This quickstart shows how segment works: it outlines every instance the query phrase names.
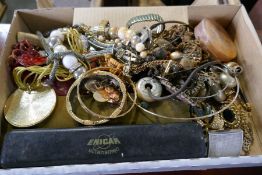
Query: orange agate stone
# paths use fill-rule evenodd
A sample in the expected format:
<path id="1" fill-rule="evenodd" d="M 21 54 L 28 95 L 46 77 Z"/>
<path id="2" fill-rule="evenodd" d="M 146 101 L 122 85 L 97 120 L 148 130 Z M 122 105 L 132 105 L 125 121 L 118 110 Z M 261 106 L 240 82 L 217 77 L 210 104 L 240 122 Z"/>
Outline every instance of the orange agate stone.
<path id="1" fill-rule="evenodd" d="M 227 62 L 233 59 L 237 56 L 237 52 L 236 47 L 234 43 L 224 28 L 213 20 L 206 18 L 205 18 L 195 27 L 194 32 L 196 38 L 200 40 L 202 46 L 210 52 L 214 58 L 223 62 Z"/>

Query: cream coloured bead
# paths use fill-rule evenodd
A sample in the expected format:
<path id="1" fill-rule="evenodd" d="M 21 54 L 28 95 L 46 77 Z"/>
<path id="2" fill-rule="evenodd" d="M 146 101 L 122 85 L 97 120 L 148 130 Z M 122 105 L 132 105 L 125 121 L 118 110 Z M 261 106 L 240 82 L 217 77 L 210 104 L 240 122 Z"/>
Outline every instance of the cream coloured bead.
<path id="1" fill-rule="evenodd" d="M 68 33 L 69 29 L 70 28 L 65 27 L 64 28 L 60 28 L 59 31 L 60 31 L 64 34 Z"/>
<path id="2" fill-rule="evenodd" d="M 101 35 L 99 35 L 98 38 L 99 41 L 103 42 L 105 39 L 105 37 Z"/>
<path id="3" fill-rule="evenodd" d="M 118 37 L 122 40 L 126 39 L 125 38 L 125 35 L 128 29 L 126 28 L 128 27 L 120 27 L 118 31 Z"/>
<path id="4" fill-rule="evenodd" d="M 222 102 L 226 100 L 226 96 L 224 92 L 222 90 L 218 90 L 217 95 L 213 98 L 219 102 Z"/>
<path id="5" fill-rule="evenodd" d="M 139 36 L 135 35 L 134 35 L 131 40 L 131 44 L 135 46 L 137 43 L 141 42 L 141 40 Z"/>
<path id="6" fill-rule="evenodd" d="M 182 53 L 178 51 L 174 51 L 176 52 L 172 52 L 170 55 L 171 59 L 178 59 L 182 57 Z"/>
<path id="7" fill-rule="evenodd" d="M 116 44 L 121 42 L 120 41 L 119 39 L 115 39 L 115 41 L 114 41 Z"/>
<path id="8" fill-rule="evenodd" d="M 116 27 L 110 27 L 108 33 L 111 39 L 117 38 L 118 34 L 118 28 Z"/>
<path id="9" fill-rule="evenodd" d="M 118 47 L 122 47 L 123 44 L 120 42 L 118 43 L 117 44 Z"/>
<path id="10" fill-rule="evenodd" d="M 134 30 L 130 29 L 128 29 L 125 34 L 125 39 L 127 40 L 131 40 L 133 36 L 137 35 L 136 34 Z"/>
<path id="11" fill-rule="evenodd" d="M 78 62 L 77 58 L 73 55 L 65 55 L 62 60 L 62 63 L 64 67 L 68 69 L 72 68 L 72 66 L 73 66 L 78 63 Z"/>
<path id="12" fill-rule="evenodd" d="M 143 51 L 141 52 L 140 53 L 140 57 L 142 58 L 146 58 L 147 56 L 147 51 Z"/>
<path id="13" fill-rule="evenodd" d="M 135 48 L 137 52 L 143 52 L 141 51 L 145 50 L 145 45 L 143 43 L 139 43 L 137 44 L 136 44 Z"/>
<path id="14" fill-rule="evenodd" d="M 64 39 L 64 34 L 59 30 L 55 30 L 51 32 L 50 35 L 50 39 L 52 37 L 56 37 L 60 39 L 63 43 Z"/>
<path id="15" fill-rule="evenodd" d="M 234 78 L 228 74 L 222 73 L 220 75 L 220 80 L 222 83 L 222 84 L 226 85 L 230 88 L 232 88 L 236 87 L 237 83 L 235 79 L 236 78 Z"/>
<path id="16" fill-rule="evenodd" d="M 61 45 L 56 45 L 54 48 L 54 53 L 63 52 L 67 51 L 67 48 L 63 45 L 59 44 Z"/>

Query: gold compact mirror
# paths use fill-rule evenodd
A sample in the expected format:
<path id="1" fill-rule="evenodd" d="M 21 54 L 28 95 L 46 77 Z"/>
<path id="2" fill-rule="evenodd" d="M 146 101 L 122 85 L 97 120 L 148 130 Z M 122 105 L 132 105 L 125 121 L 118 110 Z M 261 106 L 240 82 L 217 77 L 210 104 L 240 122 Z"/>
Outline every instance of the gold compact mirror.
<path id="1" fill-rule="evenodd" d="M 15 92 L 10 95 L 6 102 L 4 109 L 4 114 L 7 121 L 12 125 L 16 127 L 30 127 L 35 125 L 41 122 L 45 119 L 51 114 L 55 107 L 56 103 L 56 94 L 54 90 L 49 87 L 43 87 L 34 91 L 25 91 L 21 89 L 18 88 Z"/>

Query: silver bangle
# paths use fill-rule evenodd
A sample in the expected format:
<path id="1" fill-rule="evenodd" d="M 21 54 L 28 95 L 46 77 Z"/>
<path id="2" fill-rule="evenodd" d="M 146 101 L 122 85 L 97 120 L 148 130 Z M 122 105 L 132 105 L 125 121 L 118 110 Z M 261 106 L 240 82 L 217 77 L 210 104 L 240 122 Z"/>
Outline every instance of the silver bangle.
<path id="1" fill-rule="evenodd" d="M 128 21 L 126 25 L 129 28 L 136 23 L 138 23 L 148 21 L 153 21 L 162 22 L 164 21 L 160 15 L 156 14 L 148 14 L 146 15 L 142 15 L 133 17 L 130 19 Z M 162 32 L 164 28 L 163 24 L 161 25 L 159 25 L 156 30 L 156 33 L 160 33 Z"/>

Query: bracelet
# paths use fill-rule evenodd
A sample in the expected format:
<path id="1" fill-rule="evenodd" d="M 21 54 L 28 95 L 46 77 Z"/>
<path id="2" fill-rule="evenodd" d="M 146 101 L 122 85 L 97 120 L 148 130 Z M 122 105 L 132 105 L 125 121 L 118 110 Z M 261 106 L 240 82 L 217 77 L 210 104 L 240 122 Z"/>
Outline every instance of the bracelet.
<path id="1" fill-rule="evenodd" d="M 126 80 L 129 85 L 131 85 L 134 95 L 134 99 L 131 99 L 130 95 L 131 94 L 127 92 L 129 98 L 132 102 L 132 104 L 128 110 L 123 113 L 120 114 L 115 117 L 116 118 L 124 116 L 127 114 L 135 107 L 138 95 L 137 97 L 137 94 L 136 87 L 133 81 L 128 77 L 121 77 L 121 79 Z M 90 73 L 98 71 L 104 71 L 117 72 L 117 69 L 109 67 L 97 67 L 99 68 L 94 68 L 88 72 L 90 72 Z"/>
<path id="2" fill-rule="evenodd" d="M 148 21 L 153 21 L 162 22 L 163 20 L 161 16 L 157 14 L 148 14 L 146 15 L 142 15 L 133 17 L 130 19 L 129 20 L 126 25 L 129 28 L 136 23 L 138 23 Z M 157 33 L 161 33 L 164 29 L 163 25 L 159 25 L 161 24 L 157 25 L 159 26 L 157 30 Z"/>
<path id="3" fill-rule="evenodd" d="M 68 91 L 66 98 L 66 107 L 67 111 L 72 118 L 76 121 L 84 125 L 96 125 L 103 124 L 109 121 L 108 119 L 102 119 L 95 117 L 91 117 L 91 116 L 87 119 L 82 119 L 76 115 L 74 110 L 74 106 L 72 106 L 72 101 L 75 99 L 71 99 L 74 98 L 77 96 L 76 91 L 76 87 L 79 83 L 79 79 L 77 79 L 71 86 L 69 90 Z M 77 98 L 75 100 L 76 101 L 78 102 Z M 73 97 L 74 95 L 75 97 Z"/>
<path id="4" fill-rule="evenodd" d="M 165 24 L 170 23 L 175 23 L 183 25 L 193 30 L 193 29 L 194 28 L 189 25 L 185 23 L 180 21 L 174 21 L 176 20 L 172 21 L 161 21 L 158 23 L 151 25 L 150 28 L 152 30 L 158 26 L 161 25 L 163 26 L 163 31 L 165 28 Z"/>
<path id="5" fill-rule="evenodd" d="M 97 71 L 92 74 L 95 74 L 99 76 L 109 76 L 115 79 L 119 84 L 122 94 L 122 99 L 118 108 L 114 110 L 112 114 L 110 116 L 106 116 L 98 114 L 94 112 L 87 107 L 82 100 L 80 93 L 80 87 L 81 81 L 82 81 L 86 78 L 87 78 L 91 75 L 93 75 L 89 73 L 91 72 L 84 73 L 79 79 L 79 83 L 77 85 L 77 97 L 80 104 L 83 109 L 88 113 L 96 117 L 101 118 L 116 118 L 121 112 L 125 104 L 127 96 L 126 93 L 126 88 L 124 84 L 120 78 L 119 78 L 115 75 L 109 72 L 101 71 Z"/>

